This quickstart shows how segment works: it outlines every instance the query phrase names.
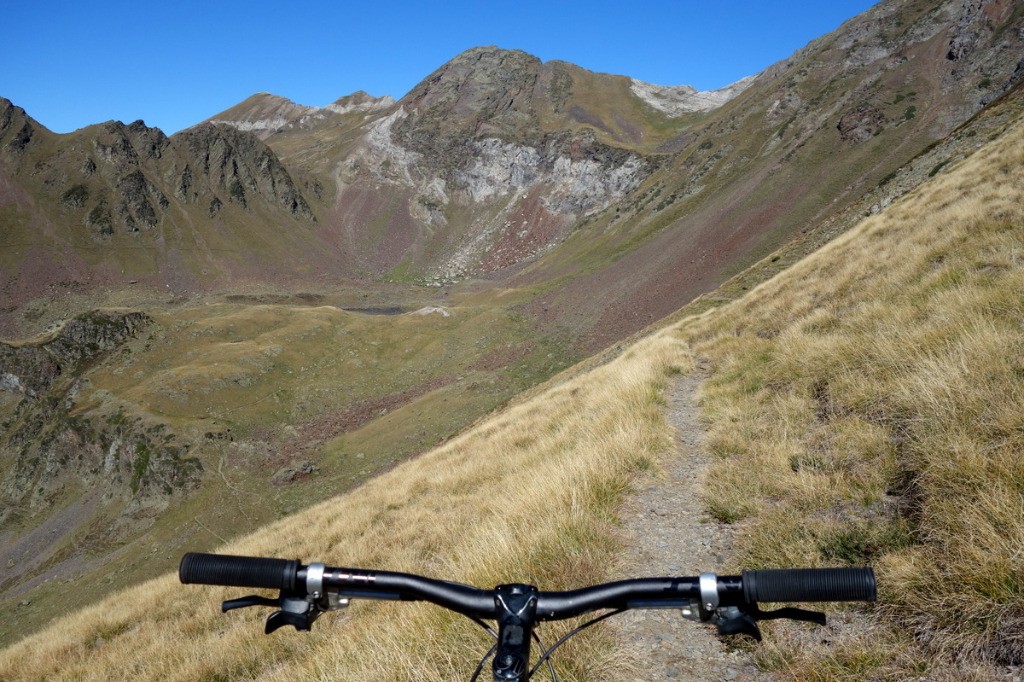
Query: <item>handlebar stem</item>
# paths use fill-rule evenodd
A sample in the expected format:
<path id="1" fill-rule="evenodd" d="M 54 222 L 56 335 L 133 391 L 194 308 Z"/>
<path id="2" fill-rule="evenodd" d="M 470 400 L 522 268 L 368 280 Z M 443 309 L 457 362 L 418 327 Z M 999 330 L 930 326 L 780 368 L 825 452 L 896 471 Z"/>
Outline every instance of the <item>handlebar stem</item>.
<path id="1" fill-rule="evenodd" d="M 525 679 L 529 666 L 531 638 L 536 619 L 538 589 L 534 586 L 519 584 L 499 585 L 495 590 L 494 602 L 497 613 L 498 631 L 498 643 L 492 667 L 494 682 L 518 682 Z"/>

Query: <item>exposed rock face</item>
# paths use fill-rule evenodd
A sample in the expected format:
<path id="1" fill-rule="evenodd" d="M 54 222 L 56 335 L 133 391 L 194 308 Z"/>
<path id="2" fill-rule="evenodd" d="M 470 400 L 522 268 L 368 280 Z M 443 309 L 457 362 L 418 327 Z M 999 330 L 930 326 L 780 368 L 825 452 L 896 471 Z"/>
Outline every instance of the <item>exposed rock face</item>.
<path id="1" fill-rule="evenodd" d="M 632 79 L 630 89 L 635 95 L 654 108 L 673 117 L 679 116 L 685 113 L 707 112 L 720 107 L 744 91 L 754 80 L 755 76 L 749 76 L 717 90 L 709 91 L 699 91 L 690 86 L 665 86 L 655 85 Z"/>
<path id="2" fill-rule="evenodd" d="M 246 209 L 254 197 L 286 209 L 292 215 L 313 221 L 314 216 L 310 207 L 292 180 L 291 176 L 272 151 L 255 137 L 229 126 L 203 124 L 175 135 L 175 141 L 185 149 L 189 161 L 182 169 L 178 178 L 178 189 L 187 196 L 194 183 L 193 168 L 205 178 L 217 196 L 225 195 L 228 199 Z"/>
<path id="3" fill-rule="evenodd" d="M 393 140 L 392 131 L 398 121 L 405 119 L 407 115 L 403 107 L 374 122 L 364 136 L 363 143 L 344 163 L 345 170 L 352 174 L 350 179 L 357 180 L 360 173 L 368 173 L 374 178 L 383 181 L 394 181 L 412 186 L 416 184 L 413 172 L 420 176 L 417 170 L 424 155 L 400 145 Z"/>
<path id="4" fill-rule="evenodd" d="M 992 28 L 990 11 L 994 10 L 998 11 L 997 6 L 1002 3 L 983 0 L 964 0 L 960 9 L 957 23 L 954 28 L 946 58 L 952 61 L 960 61 L 975 48 L 981 33 Z"/>
<path id="5" fill-rule="evenodd" d="M 73 401 L 81 386 L 83 372 L 95 362 L 121 346 L 153 321 L 141 312 L 99 310 L 71 319 L 48 341 L 18 346 L 0 343 L 0 391 L 14 393 L 21 399 L 0 437 L 0 448 L 14 462 L 10 470 L 4 473 L 0 487 L 1 508 L 10 509 L 17 505 L 30 509 L 45 505 L 49 495 L 73 481 L 75 485 L 90 483 L 110 497 L 132 500 L 143 497 L 160 498 L 196 484 L 201 467 L 198 462 L 185 457 L 187 448 L 177 444 L 164 425 L 118 414 L 106 419 L 74 415 L 72 411 Z M 0 511 L 0 523 L 6 515 Z"/>
<path id="6" fill-rule="evenodd" d="M 947 87 L 963 89 L 976 88 L 982 92 L 978 102 L 980 106 L 986 105 L 1024 79 L 1024 62 L 1016 48 L 1024 38 L 1024 28 L 1020 27 L 1021 10 L 1020 4 L 1011 0 L 962 0 L 949 3 L 949 11 L 956 18 L 950 34 L 946 59 L 955 65 L 946 82 Z M 995 60 L 1003 62 L 997 67 L 977 68 L 981 64 L 988 64 Z"/>
<path id="7" fill-rule="evenodd" d="M 75 212 L 97 241 L 108 241 L 114 234 L 137 234 L 155 229 L 177 208 L 187 211 L 181 204 L 204 203 L 208 206 L 228 200 L 246 211 L 270 206 L 304 222 L 315 222 L 313 211 L 286 169 L 271 150 L 252 134 L 207 124 L 169 138 L 163 132 L 138 120 L 128 125 L 114 121 L 87 128 L 66 136 L 55 136 L 28 118 L 23 111 L 6 100 L 0 100 L 0 150 L 14 169 L 31 178 L 41 178 L 43 186 L 65 208 Z M 41 135 L 55 142 L 56 151 L 36 159 L 34 140 Z"/>
<path id="8" fill-rule="evenodd" d="M 3 449 L 18 455 L 13 467 L 5 473 L 0 489 L 0 498 L 8 510 L 17 505 L 25 510 L 44 510 L 52 494 L 59 493 L 67 484 L 84 485 L 109 499 L 119 499 L 130 504 L 152 506 L 143 499 L 158 500 L 158 506 L 166 506 L 166 496 L 196 487 L 202 467 L 198 461 L 187 457 L 188 448 L 175 442 L 167 427 L 120 415 L 104 420 L 69 415 L 61 404 L 40 403 L 23 409 L 20 425 L 9 434 Z M 0 512 L 0 524 L 6 519 L 6 514 Z"/>
<path id="9" fill-rule="evenodd" d="M 296 479 L 318 473 L 321 469 L 307 460 L 303 460 L 282 468 L 275 473 L 270 479 L 272 484 L 277 485 L 285 485 L 294 482 Z"/>
<path id="10" fill-rule="evenodd" d="M 26 114 L 23 109 L 14 105 L 10 100 L 0 97 L 0 136 L 3 136 L 10 128 L 16 116 L 22 117 Z"/>
<path id="11" fill-rule="evenodd" d="M 570 104 L 573 79 L 567 66 L 559 63 L 545 64 L 525 53 L 494 48 L 477 48 L 463 53 L 433 73 L 402 99 L 395 110 L 371 124 L 357 147 L 340 166 L 342 180 L 348 185 L 389 183 L 411 193 L 408 216 L 432 232 L 447 225 L 453 212 L 498 210 L 498 217 L 485 224 L 473 226 L 461 241 L 447 245 L 453 256 L 438 271 L 445 278 L 530 259 L 565 236 L 563 228 L 579 217 L 602 210 L 637 187 L 654 169 L 658 162 L 635 151 L 618 148 L 600 140 L 592 125 L 600 119 Z M 509 257 L 489 260 L 486 254 L 510 234 L 513 215 L 524 213 L 514 231 L 546 235 L 523 250 L 505 250 Z M 543 123 L 553 116 L 569 118 L 575 130 Z M 529 196 L 537 208 L 524 210 Z"/>
<path id="12" fill-rule="evenodd" d="M 113 121 L 100 125 L 92 141 L 92 145 L 95 152 L 94 156 L 109 165 L 113 165 L 117 171 L 122 172 L 137 168 L 145 161 L 159 159 L 170 143 L 168 139 L 160 129 L 147 127 L 143 121 L 139 120 L 128 125 Z"/>
<path id="13" fill-rule="evenodd" d="M 650 165 L 639 156 L 611 149 L 590 139 L 581 138 L 570 140 L 550 139 L 540 148 L 504 142 L 496 137 L 472 142 L 468 147 L 475 153 L 467 167 L 453 170 L 453 186 L 476 203 L 523 192 L 543 183 L 547 186 L 542 202 L 550 212 L 571 215 L 585 215 L 604 208 L 636 187 L 650 173 Z M 575 154 L 568 152 L 567 146 L 575 146 Z"/>
<path id="14" fill-rule="evenodd" d="M 136 232 L 140 227 L 153 228 L 158 222 L 157 210 L 166 211 L 169 207 L 169 202 L 166 196 L 141 171 L 137 170 L 125 175 L 119 179 L 116 187 L 121 197 L 118 210 L 124 221 L 126 229 L 130 232 Z"/>
<path id="15" fill-rule="evenodd" d="M 865 142 L 882 131 L 886 119 L 883 113 L 877 109 L 869 107 L 861 107 L 851 112 L 844 114 L 837 125 L 841 138 L 845 141 L 856 144 Z"/>
<path id="16" fill-rule="evenodd" d="M 0 390 L 13 390 L 30 397 L 36 397 L 49 389 L 59 376 L 76 373 L 93 360 L 120 346 L 153 322 L 149 316 L 141 312 L 109 310 L 95 310 L 68 321 L 47 341 L 17 345 L 0 342 L 0 375 L 6 378 L 0 384 Z"/>
<path id="17" fill-rule="evenodd" d="M 464 140 L 496 137 L 515 142 L 534 141 L 540 134 L 539 115 L 534 103 L 536 85 L 541 69 L 541 60 L 522 52 L 478 47 L 461 54 L 430 75 L 399 101 L 408 114 L 395 125 L 393 133 L 396 143 L 424 155 L 427 164 L 440 168 L 463 166 L 469 151 L 460 143 Z"/>
<path id="18" fill-rule="evenodd" d="M 46 391 L 61 372 L 60 366 L 52 356 L 43 349 L 33 346 L 14 346 L 0 343 L 0 391 L 6 391 L 33 398 Z"/>
<path id="19" fill-rule="evenodd" d="M 86 364 L 107 352 L 118 347 L 153 321 L 145 313 L 108 310 L 97 310 L 79 316 L 65 323 L 54 336 L 45 342 L 16 345 L 0 342 L 0 390 L 14 392 L 29 398 L 36 398 L 47 392 L 59 377 L 80 371 Z"/>
<path id="20" fill-rule="evenodd" d="M 388 95 L 377 98 L 363 91 L 358 92 L 340 98 L 322 109 L 341 115 L 353 113 L 372 112 L 387 109 L 395 104 L 394 98 Z"/>
<path id="21" fill-rule="evenodd" d="M 119 346 L 153 322 L 146 313 L 101 310 L 97 310 L 72 319 L 64 324 L 53 340 L 43 344 L 42 348 L 49 352 L 61 367 L 71 370 L 78 370 L 85 363 Z"/>
<path id="22" fill-rule="evenodd" d="M 24 109 L 13 104 L 10 100 L 0 97 L 0 148 L 17 158 L 21 156 L 42 127 L 28 116 Z"/>
<path id="23" fill-rule="evenodd" d="M 209 120 L 209 123 L 229 125 L 241 131 L 251 132 L 261 139 L 265 139 L 293 122 L 311 113 L 316 109 L 297 104 L 287 99 L 266 93 L 258 93 L 231 109 Z"/>

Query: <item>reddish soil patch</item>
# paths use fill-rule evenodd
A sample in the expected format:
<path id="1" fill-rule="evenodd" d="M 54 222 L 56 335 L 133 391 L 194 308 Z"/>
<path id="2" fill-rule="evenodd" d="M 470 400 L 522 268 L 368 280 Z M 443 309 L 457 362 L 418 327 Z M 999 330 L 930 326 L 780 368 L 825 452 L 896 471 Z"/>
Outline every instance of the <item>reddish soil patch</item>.
<path id="1" fill-rule="evenodd" d="M 558 240 L 569 222 L 566 218 L 555 215 L 546 209 L 541 202 L 541 190 L 534 187 L 509 217 L 507 226 L 500 237 L 487 254 L 482 263 L 482 268 L 486 271 L 493 271 L 512 266 L 534 256 L 539 250 Z"/>
<path id="2" fill-rule="evenodd" d="M 527 355 L 532 351 L 536 344 L 531 342 L 514 347 L 502 346 L 491 351 L 483 356 L 468 368 L 477 371 L 496 371 L 510 366 Z"/>
<path id="3" fill-rule="evenodd" d="M 282 461 L 288 461 L 297 457 L 325 442 L 348 432 L 355 431 L 383 414 L 398 408 L 432 391 L 443 387 L 453 382 L 454 377 L 440 377 L 401 392 L 354 403 L 340 410 L 324 414 L 316 418 L 300 424 L 296 428 L 297 434 L 278 451 L 278 458 Z"/>
<path id="4" fill-rule="evenodd" d="M 320 231 L 321 237 L 332 245 L 338 253 L 345 254 L 352 265 L 370 270 L 374 274 L 393 269 L 408 255 L 422 250 L 422 230 L 408 212 L 409 197 L 400 188 L 388 185 L 386 192 L 363 185 L 352 185 L 339 192 L 335 205 L 324 221 Z"/>
<path id="5" fill-rule="evenodd" d="M 767 170 L 732 191 L 726 192 L 676 223 L 609 266 L 583 276 L 571 278 L 564 286 L 524 306 L 524 312 L 538 319 L 543 327 L 550 330 L 567 329 L 581 331 L 577 346 L 582 353 L 590 354 L 636 332 L 676 310 L 698 296 L 714 289 L 725 279 L 729 269 L 765 248 L 766 235 L 779 228 L 786 215 L 786 207 L 793 205 L 808 190 L 794 183 L 783 187 L 769 206 L 748 198 L 759 183 L 769 182 Z M 546 272 L 542 277 L 551 277 L 554 273 Z"/>

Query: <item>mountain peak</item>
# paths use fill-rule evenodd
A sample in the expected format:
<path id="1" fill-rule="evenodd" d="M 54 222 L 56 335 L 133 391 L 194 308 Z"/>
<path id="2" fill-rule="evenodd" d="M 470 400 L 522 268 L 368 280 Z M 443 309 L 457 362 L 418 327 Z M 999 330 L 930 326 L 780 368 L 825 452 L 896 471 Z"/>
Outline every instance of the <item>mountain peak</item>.
<path id="1" fill-rule="evenodd" d="M 41 130 L 44 134 L 50 134 L 50 131 L 30 117 L 22 107 L 16 105 L 8 99 L 0 97 L 0 142 L 7 148 L 15 152 L 21 152 L 25 149 Z"/>
<path id="2" fill-rule="evenodd" d="M 359 90 L 349 95 L 343 96 L 331 104 L 327 105 L 324 109 L 339 114 L 345 114 L 360 111 L 364 111 L 368 112 L 387 108 L 393 105 L 395 102 L 394 98 L 389 95 L 385 95 L 381 97 L 375 97 L 361 90 Z"/>
<path id="3" fill-rule="evenodd" d="M 493 98 L 526 85 L 527 81 L 535 80 L 541 65 L 540 59 L 521 51 L 504 49 L 492 46 L 472 48 L 461 53 L 437 69 L 417 85 L 403 98 L 402 102 L 415 102 L 416 106 L 431 106 L 444 101 Z"/>
<path id="4" fill-rule="evenodd" d="M 296 127 L 307 128 L 335 114 L 342 115 L 354 112 L 384 109 L 394 104 L 394 99 L 389 96 L 376 98 L 363 91 L 358 91 L 350 95 L 345 96 L 324 107 L 300 105 L 287 98 L 267 92 L 256 93 L 234 106 L 203 122 L 225 124 L 243 131 L 251 132 L 263 140 L 280 131 Z"/>
<path id="5" fill-rule="evenodd" d="M 286 98 L 266 92 L 261 92 L 253 95 L 236 105 L 204 121 L 212 123 L 224 123 L 243 131 L 254 132 L 260 139 L 265 139 L 278 130 L 310 113 L 315 112 L 317 108 L 300 105 Z"/>
<path id="6" fill-rule="evenodd" d="M 522 50 L 517 49 L 503 48 L 496 45 L 482 45 L 469 48 L 459 53 L 445 64 L 450 64 L 465 61 L 473 61 L 477 60 L 503 56 L 525 58 L 533 60 L 540 61 L 538 58 Z"/>
<path id="7" fill-rule="evenodd" d="M 491 47 L 475 47 L 462 53 L 440 67 L 412 89 L 399 103 L 408 111 L 416 112 L 416 118 L 449 132 L 453 138 L 460 135 L 470 138 L 481 132 L 496 131 L 516 137 L 536 131 L 538 125 L 534 102 L 535 87 L 543 67 L 540 59 L 521 51 Z M 399 126 L 400 137 L 407 123 Z M 415 141 L 407 140 L 415 148 Z"/>

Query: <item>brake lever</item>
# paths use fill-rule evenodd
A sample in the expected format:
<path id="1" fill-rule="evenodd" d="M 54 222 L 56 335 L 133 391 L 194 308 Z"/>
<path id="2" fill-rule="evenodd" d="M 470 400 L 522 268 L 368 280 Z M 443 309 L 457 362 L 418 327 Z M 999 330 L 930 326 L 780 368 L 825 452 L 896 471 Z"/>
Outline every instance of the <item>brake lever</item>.
<path id="1" fill-rule="evenodd" d="M 307 631 L 311 629 L 312 624 L 323 611 L 316 603 L 304 594 L 282 590 L 277 599 L 254 595 L 231 600 L 227 600 L 222 603 L 222 612 L 254 606 L 269 606 L 279 608 L 267 618 L 265 626 L 265 633 L 269 634 L 283 626 L 290 625 L 301 631 Z"/>
<path id="2" fill-rule="evenodd" d="M 282 590 L 276 599 L 255 595 L 229 600 L 222 602 L 222 612 L 254 606 L 269 606 L 279 608 L 266 619 L 265 633 L 269 634 L 286 625 L 291 625 L 300 631 L 308 631 L 317 618 L 325 612 L 340 609 L 349 605 L 349 600 L 340 596 L 334 591 L 322 596 L 307 595 L 300 592 Z"/>
<path id="3" fill-rule="evenodd" d="M 809 622 L 824 626 L 826 623 L 826 615 L 821 612 L 812 611 L 793 607 L 786 607 L 769 611 L 762 611 L 754 604 L 756 611 L 755 620 L 786 619 L 800 621 Z"/>
<path id="4" fill-rule="evenodd" d="M 748 614 L 740 612 L 736 609 L 738 615 L 734 615 L 720 618 L 715 621 L 716 626 L 720 635 L 725 636 L 740 634 L 746 634 L 759 642 L 762 641 L 762 635 L 755 619 Z"/>
<path id="5" fill-rule="evenodd" d="M 222 612 L 226 612 L 234 609 L 255 606 L 275 606 L 279 607 L 281 604 L 281 599 L 273 599 L 256 595 L 250 595 L 242 598 L 227 600 L 222 603 Z"/>
<path id="6" fill-rule="evenodd" d="M 721 635 L 725 636 L 740 634 L 745 634 L 758 641 L 762 641 L 762 635 L 756 622 L 764 620 L 787 619 L 815 623 L 819 625 L 826 625 L 826 617 L 823 613 L 792 607 L 788 607 L 767 611 L 762 611 L 756 602 L 742 605 L 716 609 L 712 619 Z"/>

